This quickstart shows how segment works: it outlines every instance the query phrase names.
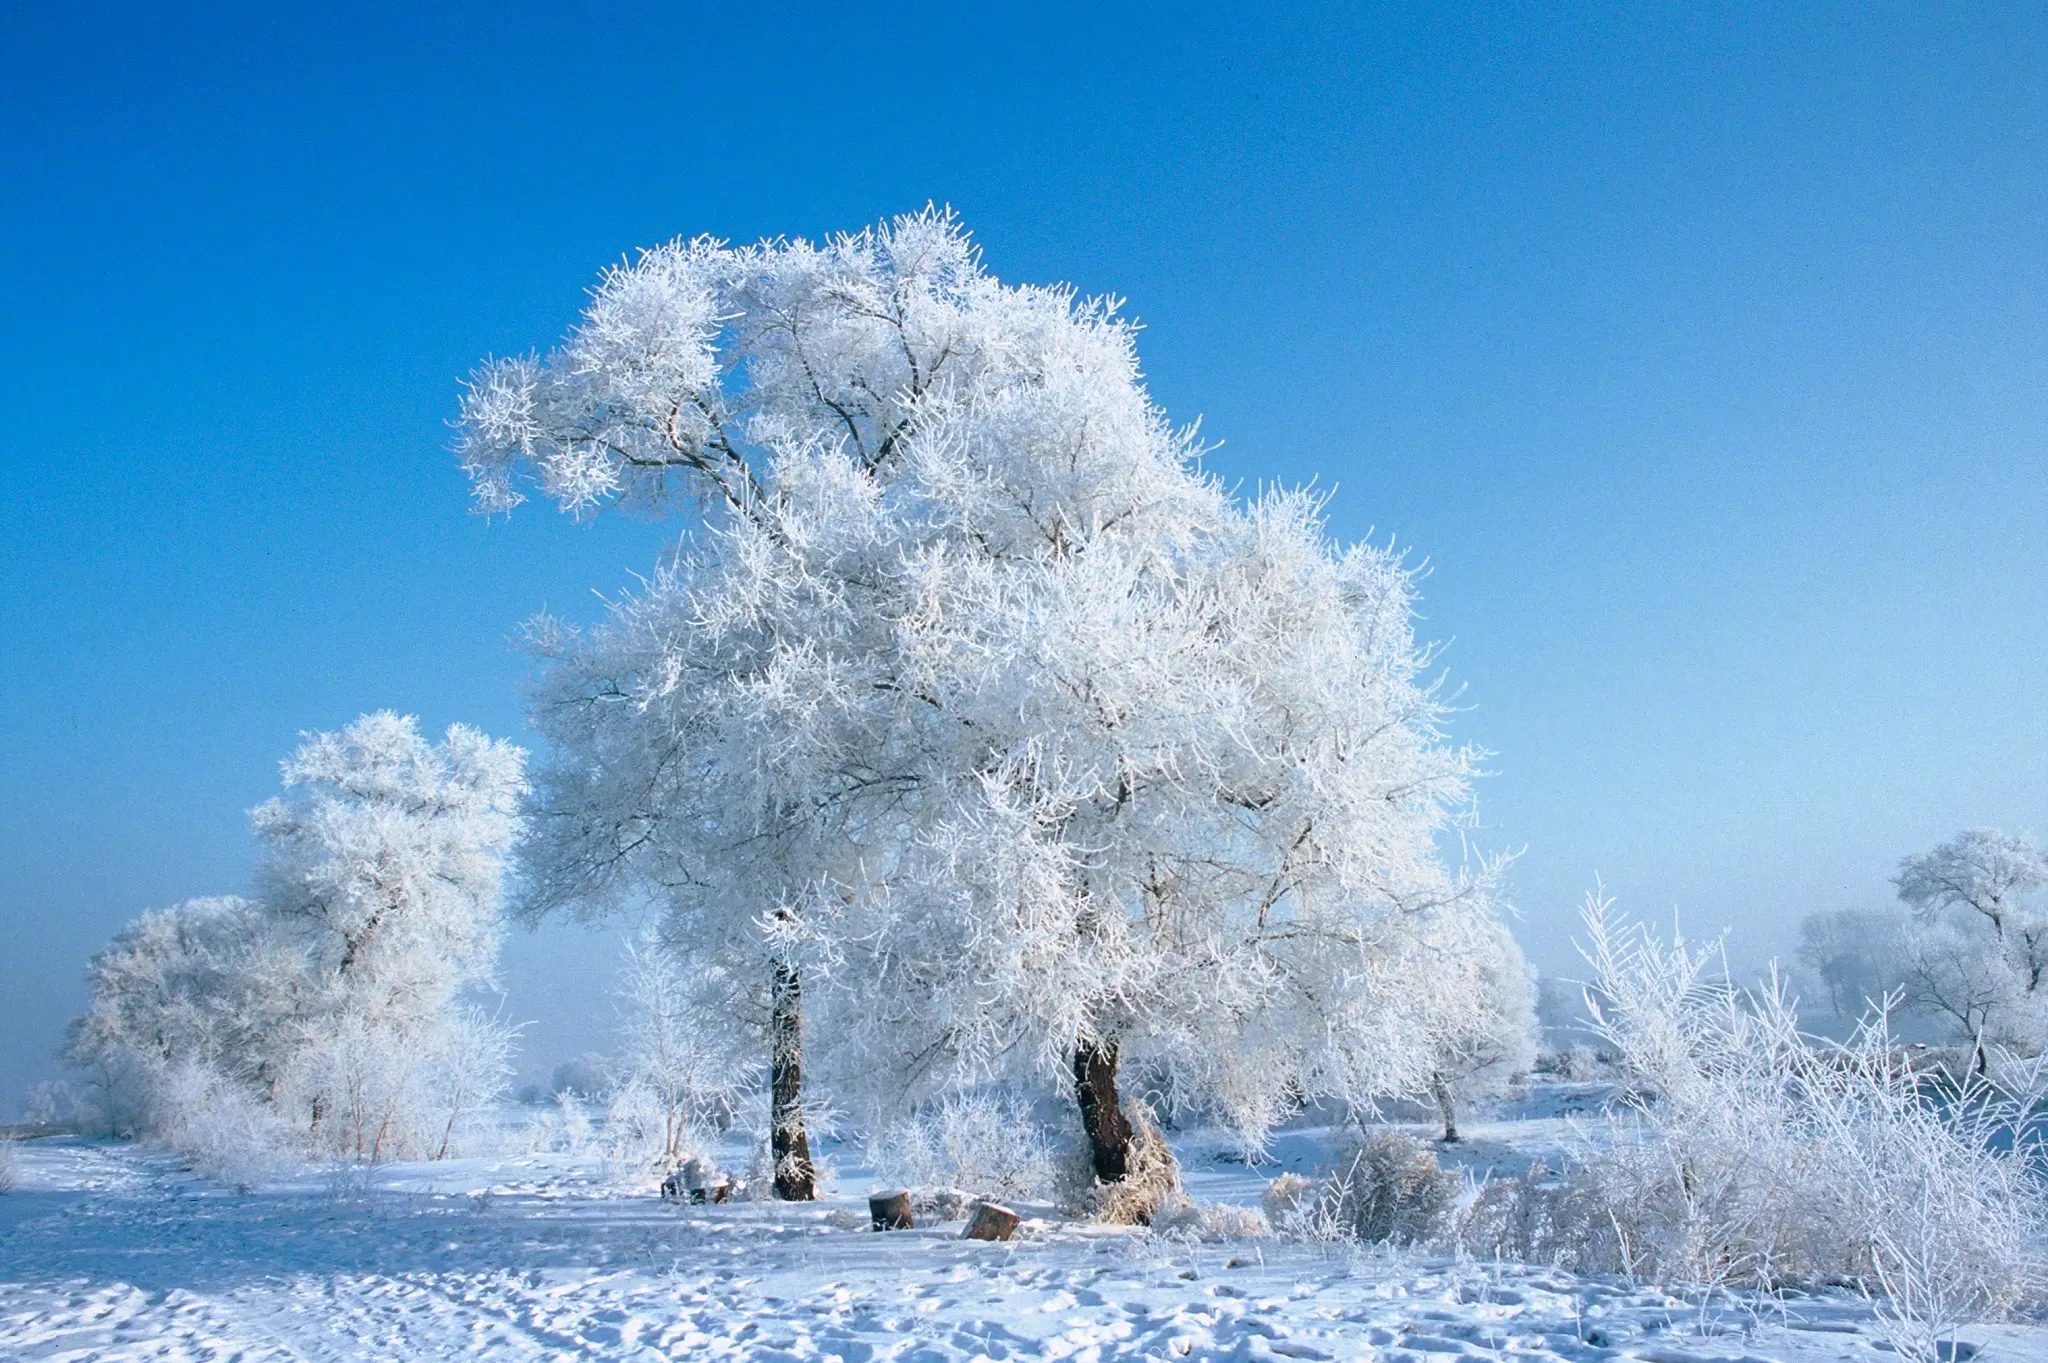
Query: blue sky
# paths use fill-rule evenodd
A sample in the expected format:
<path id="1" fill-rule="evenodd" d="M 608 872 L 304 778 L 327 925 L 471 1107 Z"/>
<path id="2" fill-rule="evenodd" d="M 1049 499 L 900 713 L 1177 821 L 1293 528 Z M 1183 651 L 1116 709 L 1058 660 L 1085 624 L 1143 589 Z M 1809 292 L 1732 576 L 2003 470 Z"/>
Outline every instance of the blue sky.
<path id="1" fill-rule="evenodd" d="M 1786 951 L 1803 912 L 1883 901 L 1895 860 L 1967 825 L 2048 826 L 2048 13 L 2037 6 L 1247 6 L 1242 8 L 709 6 L 103 8 L 17 5 L 0 27 L 0 743 L 0 1111 L 45 1073 L 90 951 L 142 907 L 243 887 L 252 859 L 241 810 L 269 794 L 296 735 L 381 706 L 522 735 L 516 624 L 543 604 L 575 615 L 649 565 L 672 528 L 612 520 L 581 528 L 539 507 L 492 526 L 474 517 L 446 446 L 459 377 L 483 354 L 547 346 L 605 261 L 678 234 L 824 234 L 938 200 L 960 211 L 998 275 L 1125 296 L 1157 399 L 1223 444 L 1209 464 L 1234 482 L 1320 482 L 1340 536 L 1391 535 L 1430 563 L 1424 621 L 1467 705 L 1456 732 L 1497 752 L 1481 795 L 1487 847 L 1526 849 L 1514 873 L 1524 939 L 1542 964 L 1566 966 L 1574 902 L 1599 874 L 1630 908 L 1733 934 L 1739 958 Z M 600 1036 L 609 946 L 562 927 L 510 946 L 507 1010 L 531 1018 L 534 1065 Z"/>

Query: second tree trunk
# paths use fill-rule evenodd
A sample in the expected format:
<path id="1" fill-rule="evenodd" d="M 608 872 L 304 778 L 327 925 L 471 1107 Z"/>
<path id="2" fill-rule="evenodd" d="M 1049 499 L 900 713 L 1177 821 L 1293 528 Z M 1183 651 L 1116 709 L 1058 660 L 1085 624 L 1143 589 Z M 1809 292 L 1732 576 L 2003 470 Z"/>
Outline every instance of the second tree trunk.
<path id="1" fill-rule="evenodd" d="M 802 1070 L 802 1025 L 800 977 L 794 967 L 785 963 L 775 964 L 771 1006 L 771 1150 L 774 1162 L 774 1192 L 780 1200 L 807 1201 L 815 1199 L 815 1175 L 801 1100 Z"/>
<path id="2" fill-rule="evenodd" d="M 1440 1141 L 1445 1144 L 1460 1143 L 1460 1138 L 1456 1124 L 1455 1101 L 1448 1084 L 1440 1073 L 1432 1076 L 1431 1088 L 1442 1118 L 1444 1131 Z"/>

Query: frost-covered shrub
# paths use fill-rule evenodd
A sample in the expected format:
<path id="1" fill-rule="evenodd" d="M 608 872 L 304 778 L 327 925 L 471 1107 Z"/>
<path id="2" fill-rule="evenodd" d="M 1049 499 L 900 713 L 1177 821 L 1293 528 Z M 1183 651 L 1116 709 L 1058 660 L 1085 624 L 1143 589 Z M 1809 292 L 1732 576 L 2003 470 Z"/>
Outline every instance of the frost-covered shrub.
<path id="1" fill-rule="evenodd" d="M 1269 1182 L 1261 1197 L 1261 1208 L 1269 1225 L 1276 1229 L 1285 1229 L 1294 1227 L 1302 1208 L 1312 1194 L 1315 1186 L 1311 1180 L 1294 1173 L 1284 1173 Z"/>
<path id="2" fill-rule="evenodd" d="M 353 1009 L 323 1022 L 291 1057 L 275 1089 L 279 1113 L 299 1120 L 293 1138 L 318 1153 L 373 1162 L 410 1158 L 444 1158 L 455 1152 L 463 1122 L 493 1103 L 509 1071 L 510 1030 L 475 1011 L 459 1010 L 403 1028 Z"/>
<path id="3" fill-rule="evenodd" d="M 461 1153 L 472 1126 L 488 1127 L 485 1118 L 503 1094 L 513 1070 L 513 1049 L 516 1029 L 474 1008 L 459 1008 L 442 1017 L 433 1031 L 435 1044 L 424 1056 L 430 1085 L 424 1123 L 422 1152 L 435 1160 Z"/>
<path id="4" fill-rule="evenodd" d="M 630 1182 L 648 1174 L 679 1168 L 694 1160 L 709 1160 L 707 1134 L 674 1110 L 659 1091 L 641 1081 L 631 1081 L 617 1086 L 606 1103 L 599 1142 L 613 1177 Z"/>
<path id="5" fill-rule="evenodd" d="M 1190 1240 L 1215 1241 L 1261 1238 L 1271 1234 L 1267 1218 L 1259 1209 L 1223 1204 L 1188 1202 L 1162 1209 L 1151 1225 L 1155 1233 Z"/>
<path id="6" fill-rule="evenodd" d="M 1458 1189 L 1457 1178 L 1440 1167 L 1434 1152 L 1415 1139 L 1393 1132 L 1372 1132 L 1339 1152 L 1324 1176 L 1288 1210 L 1283 1225 L 1310 1238 L 1348 1238 L 1371 1244 L 1388 1243 L 1402 1245 L 1437 1240 L 1448 1228 Z M 1269 1186 L 1268 1193 L 1276 1202 L 1288 1195 Z"/>
<path id="7" fill-rule="evenodd" d="M 292 1057 L 279 1087 L 285 1110 L 305 1114 L 305 1135 L 324 1152 L 373 1163 L 414 1153 L 407 1146 L 418 1125 L 414 1115 L 426 1102 L 423 1078 L 405 1038 L 352 1011 L 333 1018 Z"/>
<path id="8" fill-rule="evenodd" d="M 561 1127 L 559 1116 L 551 1106 L 533 1114 L 523 1128 L 520 1143 L 525 1154 L 534 1155 L 550 1153 L 555 1150 Z"/>
<path id="9" fill-rule="evenodd" d="M 612 1105 L 619 1121 L 636 1135 L 650 1168 L 673 1169 L 702 1149 L 704 1131 L 729 1127 L 746 1094 L 756 1086 L 760 1066 L 736 1055 L 742 1045 L 732 1036 L 731 993 L 716 966 L 686 960 L 656 935 L 628 944 L 615 998 L 619 1011 L 620 1055 L 606 1079 L 618 1092 Z M 608 1110 L 608 1132 L 615 1118 Z"/>
<path id="10" fill-rule="evenodd" d="M 629 1083 L 618 1086 L 605 1097 L 601 1134 L 602 1151 L 615 1177 L 629 1178 L 663 1169 L 671 1148 L 661 1106 L 655 1094 L 643 1085 Z M 678 1167 L 697 1151 L 679 1152 Z M 563 1088 L 562 1093 L 578 1093 L 575 1088 Z"/>
<path id="11" fill-rule="evenodd" d="M 882 1131 L 868 1153 L 875 1170 L 912 1188 L 954 1188 L 984 1199 L 1047 1197 L 1055 1185 L 1055 1157 L 1050 1141 L 1027 1104 L 1001 1094 L 970 1093 L 950 1095 Z"/>
<path id="12" fill-rule="evenodd" d="M 274 1109 L 240 1086 L 198 1065 L 184 1065 L 171 1072 L 161 1100 L 166 1119 L 178 1123 L 161 1133 L 165 1143 L 185 1155 L 196 1172 L 223 1182 L 247 1185 L 277 1170 L 283 1162 L 280 1124 Z"/>
<path id="13" fill-rule="evenodd" d="M 1631 1081 L 1625 1109 L 1563 1182 L 1549 1215 L 1584 1222 L 1582 1267 L 1608 1269 L 1671 1282 L 1764 1286 L 1847 1280 L 1887 1294 L 1892 1310 L 1920 1318 L 1933 1309 L 1956 1320 L 2003 1313 L 2042 1290 L 2040 1251 L 2048 1221 L 2042 1182 L 2027 1162 L 2031 1140 L 2011 1141 L 2036 1099 L 2038 1084 L 2004 1091 L 1981 1079 L 1949 1084 L 1918 1074 L 1892 1043 L 1880 1014 L 1842 1044 L 1800 1034 L 1795 1011 L 1775 983 L 1746 992 L 1728 985 L 1719 947 L 1697 950 L 1612 923 L 1604 902 L 1588 908 L 1589 954 L 1602 998 L 1595 1025 L 1623 1058 Z"/>
<path id="14" fill-rule="evenodd" d="M 574 1091 L 564 1090 L 556 1095 L 557 1130 L 560 1134 L 561 1149 L 573 1156 L 580 1156 L 590 1144 L 593 1128 L 587 1109 Z"/>
<path id="15" fill-rule="evenodd" d="M 1625 1259 L 1607 1198 L 1591 1180 L 1555 1172 L 1539 1160 L 1522 1177 L 1488 1179 L 1473 1188 L 1456 1226 L 1458 1245 L 1476 1258 L 1552 1264 L 1579 1272 L 1614 1272 Z"/>
<path id="16" fill-rule="evenodd" d="M 1092 1214 L 1097 1182 L 1091 1149 L 1084 1133 L 1077 1126 L 1070 1130 L 1053 1133 L 1050 1138 L 1053 1172 L 1047 1198 L 1069 1215 L 1084 1216 Z"/>
<path id="17" fill-rule="evenodd" d="M 323 1171 L 323 1182 L 328 1196 L 337 1201 L 357 1201 L 366 1196 L 373 1186 L 371 1165 L 351 1159 L 332 1159 Z"/>

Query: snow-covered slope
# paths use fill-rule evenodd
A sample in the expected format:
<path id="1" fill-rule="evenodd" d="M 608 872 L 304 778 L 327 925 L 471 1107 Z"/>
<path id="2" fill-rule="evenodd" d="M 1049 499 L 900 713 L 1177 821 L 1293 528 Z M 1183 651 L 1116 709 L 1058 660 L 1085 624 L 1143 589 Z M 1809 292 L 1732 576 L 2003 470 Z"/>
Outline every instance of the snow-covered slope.
<path id="1" fill-rule="evenodd" d="M 1781 1360 L 1792 1363 L 1888 1358 L 1865 1304 L 1847 1294 L 1763 1302 L 1682 1300 L 1616 1280 L 1586 1280 L 1549 1270 L 1346 1252 L 1282 1242 L 1192 1243 L 1136 1232 L 1030 1221 L 1020 1241 L 995 1246 L 959 1240 L 957 1225 L 880 1235 L 852 1227 L 866 1185 L 843 1176 L 849 1194 L 807 1207 L 755 1204 L 681 1210 L 603 1186 L 594 1168 L 562 1156 L 383 1167 L 368 1187 L 311 1176 L 245 1193 L 191 1177 L 168 1158 L 133 1146 L 40 1140 L 21 1146 L 22 1186 L 0 1200 L 0 1357 L 11 1359 L 841 1358 L 845 1360 L 1278 1356 L 1391 1360 Z M 2048 1326 L 2002 1326 L 1967 1332 L 1984 1363 L 2048 1359 Z M 1192 1150 L 1193 1180 L 1206 1196 L 1250 1192 L 1259 1178 Z"/>

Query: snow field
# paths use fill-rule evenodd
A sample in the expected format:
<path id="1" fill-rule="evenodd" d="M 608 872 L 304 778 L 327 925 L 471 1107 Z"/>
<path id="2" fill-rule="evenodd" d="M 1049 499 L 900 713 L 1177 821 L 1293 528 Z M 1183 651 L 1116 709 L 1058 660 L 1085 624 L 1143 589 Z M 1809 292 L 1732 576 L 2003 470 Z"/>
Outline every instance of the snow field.
<path id="1" fill-rule="evenodd" d="M 185 1173 L 172 1159 L 137 1146 L 41 1140 L 21 1147 L 22 1186 L 0 1201 L 0 1356 L 9 1359 L 758 1359 L 1313 1358 L 1403 1363 L 1631 1359 L 1652 1363 L 1811 1363 L 1891 1359 L 1862 1300 L 1845 1293 L 1770 1300 L 1684 1300 L 1634 1283 L 1579 1278 L 1547 1269 L 1360 1252 L 1267 1240 L 1212 1244 L 1034 1218 L 1013 1244 L 962 1242 L 957 1224 L 882 1235 L 835 1226 L 864 1208 L 865 1186 L 811 1205 L 762 1204 L 680 1209 L 603 1185 L 594 1166 L 556 1157 L 383 1166 L 360 1192 L 317 1173 L 243 1194 Z M 1973 1329 L 1962 1352 L 1986 1363 L 2048 1359 L 2048 1325 Z M 1222 1166 L 1192 1179 L 1216 1195 L 1258 1179 Z"/>

